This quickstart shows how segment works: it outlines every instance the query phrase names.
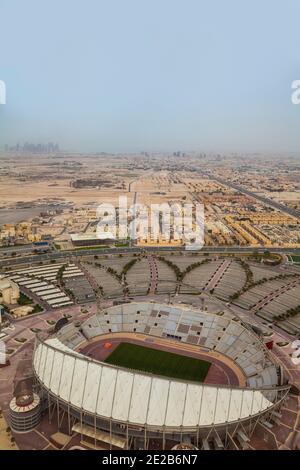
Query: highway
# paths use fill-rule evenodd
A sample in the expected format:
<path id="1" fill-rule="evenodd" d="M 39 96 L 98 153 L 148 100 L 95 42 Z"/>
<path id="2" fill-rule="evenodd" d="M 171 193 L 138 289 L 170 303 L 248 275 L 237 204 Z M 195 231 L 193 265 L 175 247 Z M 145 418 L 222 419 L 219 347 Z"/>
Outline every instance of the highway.
<path id="1" fill-rule="evenodd" d="M 239 192 L 254 198 L 259 201 L 269 206 L 279 210 L 284 213 L 296 218 L 300 221 L 300 212 L 268 198 L 257 194 L 244 188 L 237 184 L 213 175 L 208 173 L 204 174 L 210 178 L 210 179 L 214 180 Z"/>
<path id="2" fill-rule="evenodd" d="M 186 250 L 182 247 L 154 247 L 126 247 L 102 249 L 80 250 L 76 251 L 74 250 L 58 252 L 53 252 L 42 254 L 34 254 L 24 257 L 14 257 L 7 259 L 0 260 L 0 268 L 8 267 L 23 264 L 29 264 L 41 262 L 51 262 L 51 260 L 59 261 L 66 258 L 70 258 L 88 256 L 99 255 L 120 254 L 133 253 L 178 252 L 191 253 L 191 250 Z M 253 252 L 264 253 L 267 249 L 264 247 L 251 248 L 235 246 L 237 247 L 204 247 L 195 251 L 197 253 L 223 254 L 226 253 L 255 253 Z M 300 248 L 289 248 L 273 247 L 269 251 L 276 253 L 281 253 L 300 254 Z"/>
<path id="3" fill-rule="evenodd" d="M 0 249 L 0 255 L 1 255 L 5 253 L 9 255 L 9 254 L 13 253 L 28 252 L 32 252 L 34 248 L 32 244 L 27 244 L 25 245 L 18 245 L 14 246 L 2 247 Z"/>

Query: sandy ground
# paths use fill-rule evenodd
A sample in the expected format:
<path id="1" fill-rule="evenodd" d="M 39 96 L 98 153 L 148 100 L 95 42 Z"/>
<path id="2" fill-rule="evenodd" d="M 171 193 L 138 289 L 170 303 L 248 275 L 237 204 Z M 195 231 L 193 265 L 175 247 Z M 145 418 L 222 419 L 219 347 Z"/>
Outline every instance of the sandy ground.
<path id="1" fill-rule="evenodd" d="M 0 451 L 3 450 L 15 450 L 19 449 L 15 442 L 11 442 L 12 435 L 11 432 L 7 432 L 7 430 L 9 426 L 4 417 L 2 415 L 0 418 Z"/>

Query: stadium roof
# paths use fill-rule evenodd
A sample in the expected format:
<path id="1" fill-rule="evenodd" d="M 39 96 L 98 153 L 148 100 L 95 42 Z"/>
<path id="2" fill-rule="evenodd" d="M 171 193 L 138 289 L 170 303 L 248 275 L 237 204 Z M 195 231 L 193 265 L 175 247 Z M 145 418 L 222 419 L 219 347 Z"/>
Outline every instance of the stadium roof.
<path id="1" fill-rule="evenodd" d="M 70 349 L 56 338 L 51 338 L 37 345 L 34 356 L 34 370 L 39 380 L 48 391 L 73 407 L 100 417 L 126 423 L 149 426 L 155 428 L 175 428 L 179 427 L 194 428 L 205 426 L 219 425 L 245 419 L 262 412 L 273 406 L 274 391 L 264 391 L 248 389 L 242 389 L 208 385 L 169 379 L 138 372 L 123 369 L 96 361 Z"/>

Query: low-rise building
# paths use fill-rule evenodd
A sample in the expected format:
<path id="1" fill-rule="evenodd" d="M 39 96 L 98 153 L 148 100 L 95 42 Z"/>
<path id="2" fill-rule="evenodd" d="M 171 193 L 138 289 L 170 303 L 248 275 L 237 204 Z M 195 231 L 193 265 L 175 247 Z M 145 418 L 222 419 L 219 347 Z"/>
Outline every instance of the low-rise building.
<path id="1" fill-rule="evenodd" d="M 18 300 L 20 296 L 20 291 L 18 285 L 7 277 L 2 276 L 1 278 L 0 276 L 0 303 L 3 303 L 7 305 L 12 305 L 17 304 Z"/>

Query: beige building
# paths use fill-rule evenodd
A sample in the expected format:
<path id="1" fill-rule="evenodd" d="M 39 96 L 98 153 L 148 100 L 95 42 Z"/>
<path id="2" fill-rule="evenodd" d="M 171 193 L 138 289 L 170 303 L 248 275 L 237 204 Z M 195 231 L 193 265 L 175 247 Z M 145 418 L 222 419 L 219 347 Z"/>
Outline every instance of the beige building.
<path id="1" fill-rule="evenodd" d="M 14 317 L 15 318 L 19 318 L 25 316 L 26 316 L 31 313 L 34 309 L 32 306 L 22 306 L 15 308 L 12 310 L 11 311 Z"/>
<path id="2" fill-rule="evenodd" d="M 18 285 L 12 281 L 10 279 L 3 276 L 0 276 L 0 303 L 3 303 L 8 305 L 12 305 L 17 303 L 20 296 L 20 291 Z"/>

